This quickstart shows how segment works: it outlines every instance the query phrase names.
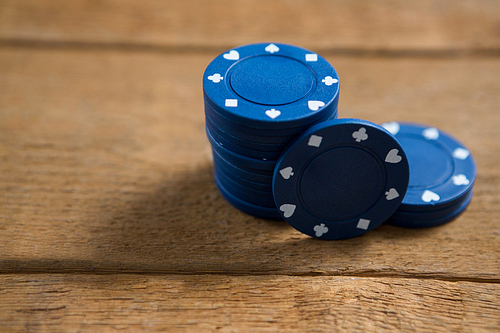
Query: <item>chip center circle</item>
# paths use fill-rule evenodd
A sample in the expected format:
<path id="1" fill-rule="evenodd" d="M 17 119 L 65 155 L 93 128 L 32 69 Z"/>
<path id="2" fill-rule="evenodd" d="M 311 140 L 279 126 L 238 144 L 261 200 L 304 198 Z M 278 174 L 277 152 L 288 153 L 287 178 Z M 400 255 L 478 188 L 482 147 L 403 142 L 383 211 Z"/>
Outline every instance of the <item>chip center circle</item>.
<path id="1" fill-rule="evenodd" d="M 300 182 L 300 189 L 301 199 L 309 212 L 319 218 L 330 221 L 347 220 L 361 215 L 373 206 L 378 200 L 384 188 L 385 174 L 377 159 L 365 150 L 354 147 L 339 147 L 323 152 L 309 163 L 305 169 Z"/>
<path id="2" fill-rule="evenodd" d="M 443 183 L 450 177 L 453 172 L 453 164 L 451 155 L 434 141 L 424 141 L 420 138 L 416 137 L 415 138 L 404 136 L 398 137 L 405 150 L 410 168 L 409 188 L 420 189 L 429 188 Z"/>
<path id="3" fill-rule="evenodd" d="M 238 62 L 232 67 L 229 81 L 232 89 L 241 97 L 251 102 L 266 105 L 280 105 L 292 103 L 304 97 L 314 88 L 315 76 L 309 67 L 298 61 L 288 57 L 273 55 L 261 55 L 245 58 Z"/>

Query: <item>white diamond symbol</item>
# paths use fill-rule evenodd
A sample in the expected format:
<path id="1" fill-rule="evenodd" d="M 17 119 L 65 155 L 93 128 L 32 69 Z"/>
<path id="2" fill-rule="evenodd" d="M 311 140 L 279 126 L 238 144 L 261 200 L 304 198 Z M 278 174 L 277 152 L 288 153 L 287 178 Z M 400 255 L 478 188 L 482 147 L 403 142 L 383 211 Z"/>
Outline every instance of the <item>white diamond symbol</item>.
<path id="1" fill-rule="evenodd" d="M 358 223 L 357 226 L 358 230 L 359 229 L 367 230 L 369 227 L 371 220 L 361 219 L 363 218 L 361 218 Z"/>
<path id="2" fill-rule="evenodd" d="M 320 136 L 315 135 L 311 135 L 309 139 L 308 144 L 309 146 L 318 147 L 320 146 L 322 141 L 322 137 Z"/>
<path id="3" fill-rule="evenodd" d="M 237 107 L 238 105 L 238 100 L 236 99 L 226 99 L 225 102 L 225 106 L 228 107 Z"/>
<path id="4" fill-rule="evenodd" d="M 305 57 L 306 61 L 309 62 L 316 62 L 318 59 L 318 55 L 316 54 L 306 54 Z"/>

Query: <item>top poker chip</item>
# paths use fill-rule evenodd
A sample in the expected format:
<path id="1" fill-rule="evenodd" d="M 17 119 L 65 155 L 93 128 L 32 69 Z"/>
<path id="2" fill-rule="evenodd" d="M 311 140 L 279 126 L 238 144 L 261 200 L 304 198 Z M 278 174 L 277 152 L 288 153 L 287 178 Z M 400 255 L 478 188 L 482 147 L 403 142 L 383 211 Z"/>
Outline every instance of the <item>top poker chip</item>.
<path id="1" fill-rule="evenodd" d="M 336 71 L 324 58 L 313 52 L 296 46 L 281 44 L 252 44 L 235 48 L 216 57 L 208 66 L 204 74 L 203 83 L 206 114 L 217 114 L 233 122 L 254 128 L 271 129 L 277 128 L 281 129 L 292 128 L 309 124 L 334 112 L 337 108 L 339 93 L 339 80 Z"/>
<path id="2" fill-rule="evenodd" d="M 410 179 L 407 193 L 398 211 L 421 213 L 440 210 L 455 206 L 461 206 L 462 202 L 468 198 L 472 192 L 477 170 L 475 161 L 469 150 L 460 142 L 448 134 L 436 128 L 417 124 L 392 122 L 381 125 L 397 137 L 408 157 L 410 168 Z"/>
<path id="3" fill-rule="evenodd" d="M 310 236 L 325 239 L 343 239 L 357 236 L 375 228 L 384 222 L 397 210 L 406 192 L 409 179 L 409 165 L 404 151 L 394 136 L 382 127 L 367 121 L 355 119 L 341 119 L 329 121 L 313 126 L 287 147 L 276 164 L 273 177 L 273 193 L 277 207 L 285 220 L 296 229 Z"/>

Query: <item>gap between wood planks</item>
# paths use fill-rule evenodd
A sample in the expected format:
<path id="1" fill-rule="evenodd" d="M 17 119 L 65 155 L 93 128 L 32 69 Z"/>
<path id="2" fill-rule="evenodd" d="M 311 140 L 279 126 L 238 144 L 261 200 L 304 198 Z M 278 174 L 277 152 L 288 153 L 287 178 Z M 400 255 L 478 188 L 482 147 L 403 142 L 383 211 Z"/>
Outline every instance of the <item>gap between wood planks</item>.
<path id="1" fill-rule="evenodd" d="M 0 275 L 15 274 L 77 274 L 100 275 L 112 275 L 116 274 L 154 276 L 155 275 L 172 276 L 195 275 L 236 276 L 281 276 L 314 277 L 320 276 L 329 277 L 374 278 L 392 278 L 426 280 L 433 280 L 449 282 L 465 282 L 495 284 L 500 284 L 500 278 L 494 278 L 468 277 L 462 276 L 447 276 L 443 274 L 435 273 L 410 273 L 398 272 L 380 269 L 382 270 L 369 269 L 351 273 L 339 273 L 319 271 L 301 272 L 287 272 L 286 270 L 276 271 L 238 271 L 231 272 L 211 271 L 172 271 L 157 269 L 152 269 L 136 267 L 137 268 L 95 267 L 106 264 L 89 261 L 35 261 L 7 260 L 5 261 L 0 261 Z"/>
<path id="2" fill-rule="evenodd" d="M 201 45 L 166 45 L 147 43 L 103 42 L 69 41 L 56 41 L 32 39 L 0 39 L 0 48 L 10 47 L 41 49 L 55 49 L 87 51 L 114 50 L 124 52 L 149 52 L 169 54 L 176 53 L 221 53 L 238 45 L 219 45 L 215 46 Z M 500 57 L 500 48 L 457 48 L 435 49 L 399 49 L 379 48 L 375 49 L 343 48 L 334 47 L 332 48 L 321 48 L 315 48 L 315 51 L 325 56 L 341 56 L 375 58 L 493 58 Z"/>

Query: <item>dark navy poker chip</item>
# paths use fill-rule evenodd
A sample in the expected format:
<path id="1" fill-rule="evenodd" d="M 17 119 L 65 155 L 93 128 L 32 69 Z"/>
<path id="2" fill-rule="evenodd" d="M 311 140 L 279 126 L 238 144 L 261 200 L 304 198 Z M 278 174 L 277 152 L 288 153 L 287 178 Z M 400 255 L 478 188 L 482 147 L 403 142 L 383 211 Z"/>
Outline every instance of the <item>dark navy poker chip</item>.
<path id="1" fill-rule="evenodd" d="M 215 182 L 219 190 L 224 198 L 233 206 L 241 211 L 246 213 L 260 218 L 278 220 L 282 220 L 282 218 L 278 211 L 275 207 L 270 208 L 252 204 L 238 198 L 231 194 L 220 182 L 216 173 L 214 176 Z"/>
<path id="2" fill-rule="evenodd" d="M 477 170 L 475 161 L 471 153 L 464 144 L 445 132 L 434 127 L 419 124 L 390 122 L 382 125 L 394 135 L 401 144 L 407 155 L 410 167 L 410 179 L 407 193 L 398 210 L 409 212 L 417 212 L 434 211 L 460 204 L 462 198 L 468 194 L 474 186 Z"/>
<path id="3" fill-rule="evenodd" d="M 377 227 L 384 222 L 397 210 L 406 192 L 409 179 L 409 165 L 404 151 L 394 136 L 382 127 L 367 121 L 354 119 L 341 119 L 329 121 L 313 126 L 288 146 L 277 162 L 273 178 L 273 192 L 276 205 L 283 218 L 293 227 L 299 231 L 310 236 L 325 239 L 343 239 L 358 236 Z"/>
<path id="4" fill-rule="evenodd" d="M 307 125 L 333 112 L 337 108 L 339 93 L 339 82 L 337 73 L 328 61 L 314 52 L 293 45 L 268 43 L 246 45 L 235 48 L 224 53 L 215 58 L 208 66 L 204 74 L 203 81 L 205 104 L 207 113 L 218 114 L 236 124 L 241 124 L 250 128 L 271 129 L 294 129 L 300 126 Z"/>

